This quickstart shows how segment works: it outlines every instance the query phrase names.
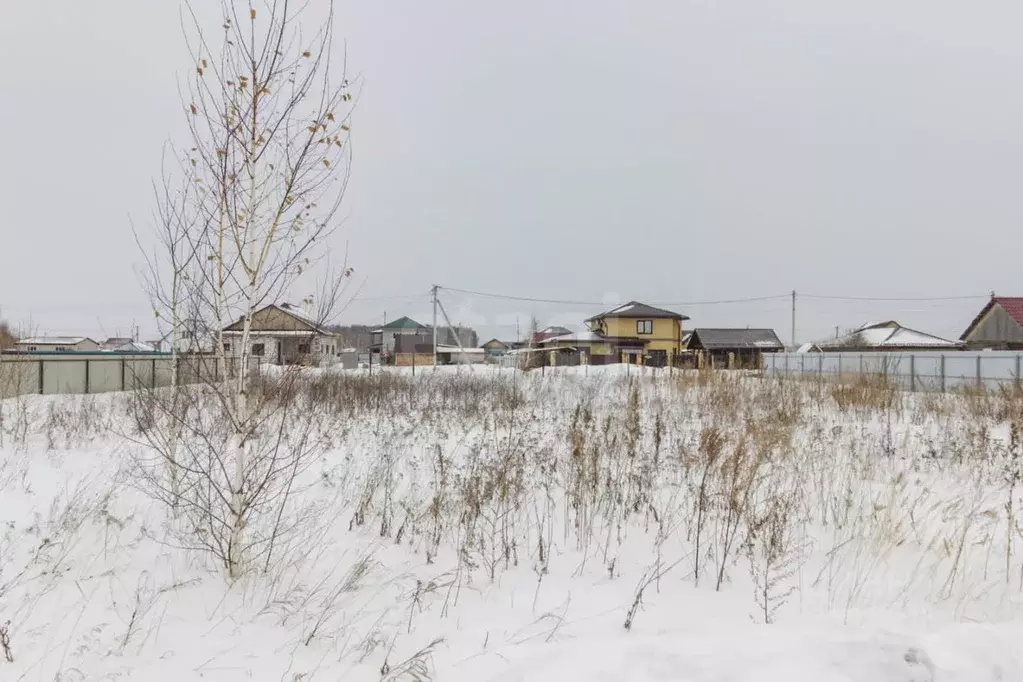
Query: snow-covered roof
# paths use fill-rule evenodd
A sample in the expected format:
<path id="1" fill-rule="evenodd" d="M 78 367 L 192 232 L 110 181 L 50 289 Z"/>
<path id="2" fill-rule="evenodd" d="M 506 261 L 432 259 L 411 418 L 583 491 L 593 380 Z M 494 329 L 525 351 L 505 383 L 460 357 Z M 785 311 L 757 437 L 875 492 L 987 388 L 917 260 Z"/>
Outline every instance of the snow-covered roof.
<path id="1" fill-rule="evenodd" d="M 956 347 L 957 342 L 940 338 L 926 333 L 900 327 L 895 329 L 880 328 L 864 330 L 858 333 L 858 338 L 867 345 L 873 345 L 881 347 L 887 347 L 891 346 L 902 347 L 932 346 L 937 347 Z"/>
<path id="2" fill-rule="evenodd" d="M 592 342 L 602 341 L 606 338 L 602 335 L 593 331 L 585 331 L 583 332 L 565 334 L 548 338 L 539 342 L 539 345 L 545 345 L 555 343 L 569 343 Z"/>
<path id="3" fill-rule="evenodd" d="M 122 343 L 111 343 L 110 340 L 104 343 L 102 350 L 105 352 L 121 352 L 125 351 L 136 352 L 155 352 L 155 347 L 149 344 L 129 339 L 125 340 L 115 340 Z"/>
<path id="4" fill-rule="evenodd" d="M 486 352 L 483 348 L 465 347 L 461 349 L 457 346 L 445 345 L 437 345 L 437 353 L 463 353 L 468 355 L 471 354 L 483 354 Z"/>
<path id="5" fill-rule="evenodd" d="M 18 340 L 18 345 L 75 345 L 91 339 L 87 337 L 57 336 L 44 336 L 40 337 L 35 337 Z"/>
<path id="6" fill-rule="evenodd" d="M 811 342 L 807 342 L 809 343 L 805 343 L 798 348 L 796 352 L 801 353 L 820 352 L 820 348 L 818 344 Z"/>
<path id="7" fill-rule="evenodd" d="M 817 342 L 817 346 L 824 350 L 836 348 L 858 348 L 862 349 L 877 348 L 881 349 L 902 348 L 955 348 L 960 346 L 961 342 L 944 339 L 924 332 L 903 327 L 894 321 L 870 323 L 844 336 L 834 339 Z"/>

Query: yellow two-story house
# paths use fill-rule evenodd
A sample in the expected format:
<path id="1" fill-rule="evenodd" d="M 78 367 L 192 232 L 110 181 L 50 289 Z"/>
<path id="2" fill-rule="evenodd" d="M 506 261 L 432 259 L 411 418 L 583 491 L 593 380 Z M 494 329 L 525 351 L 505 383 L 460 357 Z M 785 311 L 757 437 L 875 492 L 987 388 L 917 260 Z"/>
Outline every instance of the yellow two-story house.
<path id="1" fill-rule="evenodd" d="M 664 366 L 670 358 L 679 354 L 683 349 L 683 338 L 682 323 L 690 318 L 682 314 L 648 305 L 636 301 L 632 301 L 587 320 L 586 324 L 591 330 L 603 338 L 603 343 L 593 343 L 590 348 L 590 359 L 595 364 L 622 362 L 642 364 L 646 356 L 651 364 Z"/>

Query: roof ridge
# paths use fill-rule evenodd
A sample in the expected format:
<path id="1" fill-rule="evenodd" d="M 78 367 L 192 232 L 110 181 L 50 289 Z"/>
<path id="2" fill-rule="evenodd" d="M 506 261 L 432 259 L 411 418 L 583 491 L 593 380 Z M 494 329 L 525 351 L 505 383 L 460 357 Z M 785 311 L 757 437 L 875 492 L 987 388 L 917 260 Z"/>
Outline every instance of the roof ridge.
<path id="1" fill-rule="evenodd" d="M 774 328 L 760 327 L 695 327 L 689 331 L 696 331 L 700 330 L 707 331 L 768 331 L 774 332 Z"/>
<path id="2" fill-rule="evenodd" d="M 660 317 L 665 317 L 683 320 L 689 320 L 690 318 L 684 314 L 635 300 L 632 300 L 621 304 L 587 319 L 586 322 L 608 317 L 637 317 L 652 316 L 650 312 L 657 313 Z M 639 307 L 646 310 L 639 312 L 637 316 L 631 315 L 624 315 L 634 307 Z"/>

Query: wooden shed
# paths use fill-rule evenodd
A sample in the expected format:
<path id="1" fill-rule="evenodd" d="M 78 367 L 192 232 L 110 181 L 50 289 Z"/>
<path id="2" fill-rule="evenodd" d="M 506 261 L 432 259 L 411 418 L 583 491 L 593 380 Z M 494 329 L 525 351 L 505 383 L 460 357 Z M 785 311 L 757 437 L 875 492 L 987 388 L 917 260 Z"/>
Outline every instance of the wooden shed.
<path id="1" fill-rule="evenodd" d="M 760 368 L 763 353 L 783 351 L 785 347 L 772 329 L 730 328 L 699 328 L 692 331 L 687 348 L 703 355 L 704 363 L 711 362 L 714 367 L 731 368 Z"/>

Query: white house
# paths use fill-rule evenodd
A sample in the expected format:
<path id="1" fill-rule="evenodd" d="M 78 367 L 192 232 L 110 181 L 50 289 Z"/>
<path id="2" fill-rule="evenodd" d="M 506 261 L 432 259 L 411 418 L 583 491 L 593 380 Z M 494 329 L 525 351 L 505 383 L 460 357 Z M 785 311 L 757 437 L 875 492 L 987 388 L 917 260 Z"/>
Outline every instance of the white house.
<path id="1" fill-rule="evenodd" d="M 97 350 L 101 347 L 97 342 L 87 337 L 55 336 L 40 336 L 19 340 L 16 345 L 18 350 L 31 352 L 44 351 L 64 352 L 69 351 L 86 351 Z"/>
<path id="2" fill-rule="evenodd" d="M 838 338 L 821 340 L 811 344 L 805 344 L 796 352 L 806 352 L 827 351 L 831 352 L 932 351 L 962 349 L 962 342 L 945 339 L 928 333 L 904 327 L 894 320 L 870 322 Z"/>

